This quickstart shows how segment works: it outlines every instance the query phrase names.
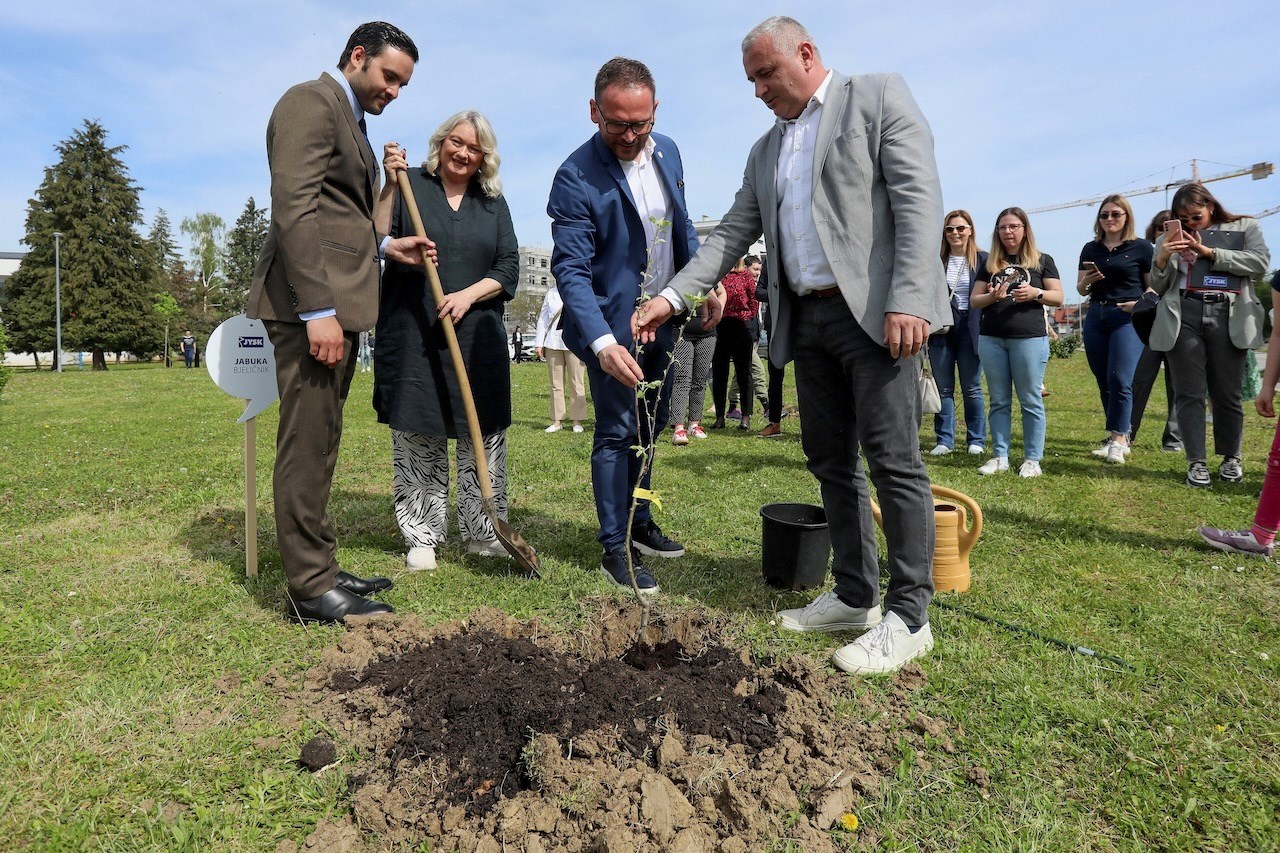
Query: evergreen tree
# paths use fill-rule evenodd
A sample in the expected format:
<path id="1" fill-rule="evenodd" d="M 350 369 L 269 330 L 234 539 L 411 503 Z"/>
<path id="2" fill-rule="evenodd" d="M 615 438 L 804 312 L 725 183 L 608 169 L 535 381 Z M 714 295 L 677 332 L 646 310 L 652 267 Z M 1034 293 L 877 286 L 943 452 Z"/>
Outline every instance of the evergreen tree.
<path id="1" fill-rule="evenodd" d="M 244 312 L 255 268 L 269 229 L 269 219 L 266 209 L 256 207 L 255 200 L 251 197 L 228 235 L 224 263 L 226 281 L 222 303 L 224 318 Z"/>
<path id="2" fill-rule="evenodd" d="M 107 131 L 99 122 L 86 120 L 83 127 L 57 146 L 60 162 L 48 168 L 35 197 L 29 201 L 24 241 L 32 249 L 9 282 L 10 299 L 5 311 L 16 349 L 28 352 L 54 349 L 54 231 L 61 232 L 62 323 L 64 348 L 91 351 L 94 370 L 106 370 L 105 352 L 129 351 L 143 358 L 158 351 L 161 333 L 155 322 L 151 292 L 156 272 L 152 251 L 138 231 L 141 222 L 138 186 L 132 183 L 120 155 L 125 146 L 106 146 Z"/>
<path id="3" fill-rule="evenodd" d="M 0 317 L 0 391 L 1 393 L 11 377 L 12 369 L 4 363 L 8 347 L 8 340 L 5 329 L 5 324 L 2 317 Z"/>

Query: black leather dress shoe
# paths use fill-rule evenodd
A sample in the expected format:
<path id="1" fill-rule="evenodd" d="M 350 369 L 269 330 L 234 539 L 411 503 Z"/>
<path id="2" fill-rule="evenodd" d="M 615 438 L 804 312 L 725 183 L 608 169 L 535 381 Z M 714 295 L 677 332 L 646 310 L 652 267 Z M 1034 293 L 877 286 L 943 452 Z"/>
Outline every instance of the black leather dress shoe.
<path id="1" fill-rule="evenodd" d="M 391 606 L 382 602 L 370 601 L 339 586 L 334 588 L 318 597 L 304 600 L 292 599 L 289 606 L 289 617 L 295 621 L 328 623 L 342 621 L 348 616 L 363 616 L 394 612 Z"/>
<path id="2" fill-rule="evenodd" d="M 394 586 L 393 581 L 384 577 L 361 578 L 343 571 L 338 571 L 336 581 L 336 585 L 360 596 L 367 596 L 382 591 L 390 589 Z"/>

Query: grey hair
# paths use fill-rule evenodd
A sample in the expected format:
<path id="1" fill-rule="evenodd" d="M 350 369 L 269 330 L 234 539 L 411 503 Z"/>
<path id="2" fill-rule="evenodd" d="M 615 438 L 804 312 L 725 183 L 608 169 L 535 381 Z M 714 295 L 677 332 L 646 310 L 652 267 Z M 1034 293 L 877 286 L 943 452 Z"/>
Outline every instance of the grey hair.
<path id="1" fill-rule="evenodd" d="M 769 36 L 777 50 L 784 54 L 794 53 L 803 41 L 813 45 L 815 58 L 821 60 L 820 52 L 806 28 L 793 18 L 785 16 L 772 16 L 756 26 L 744 38 L 741 45 L 742 52 L 746 54 L 762 36 Z"/>
<path id="2" fill-rule="evenodd" d="M 503 193 L 499 176 L 500 157 L 497 151 L 497 139 L 491 124 L 483 114 L 474 110 L 464 110 L 445 120 L 430 137 L 428 147 L 428 156 L 422 165 L 427 174 L 435 175 L 440 161 L 440 153 L 444 139 L 461 123 L 467 123 L 474 128 L 478 142 L 483 152 L 482 164 L 475 177 L 485 195 L 490 198 L 497 198 Z"/>

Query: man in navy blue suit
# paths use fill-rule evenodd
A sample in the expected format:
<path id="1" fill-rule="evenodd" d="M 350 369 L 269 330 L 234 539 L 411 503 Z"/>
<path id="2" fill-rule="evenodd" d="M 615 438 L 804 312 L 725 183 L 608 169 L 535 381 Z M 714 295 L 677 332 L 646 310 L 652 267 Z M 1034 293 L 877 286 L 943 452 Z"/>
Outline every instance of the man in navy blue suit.
<path id="1" fill-rule="evenodd" d="M 587 365 L 596 417 L 592 457 L 592 479 L 603 550 L 601 570 L 617 584 L 631 587 L 626 554 L 627 522 L 633 491 L 650 487 L 647 473 L 640 483 L 641 459 L 632 447 L 652 444 L 647 422 L 636 414 L 636 385 L 664 377 L 673 347 L 673 323 L 662 326 L 655 340 L 633 355 L 631 319 L 641 295 L 668 300 L 677 314 L 685 309 L 683 300 L 665 285 L 689 261 L 699 245 L 687 211 L 680 154 L 673 141 L 652 131 L 658 105 L 653 77 L 643 62 L 618 57 L 604 64 L 597 74 L 589 115 L 599 131 L 567 158 L 555 176 L 548 203 L 553 239 L 552 270 L 564 302 L 564 338 L 567 346 Z M 652 518 L 649 501 L 640 500 L 631 530 L 636 584 L 643 594 L 657 593 L 658 584 L 641 556 L 680 557 L 685 548 L 664 535 Z M 666 426 L 670 376 L 660 389 L 647 391 L 649 405 L 658 407 L 654 433 Z M 718 305 L 704 306 L 712 326 L 718 318 Z"/>

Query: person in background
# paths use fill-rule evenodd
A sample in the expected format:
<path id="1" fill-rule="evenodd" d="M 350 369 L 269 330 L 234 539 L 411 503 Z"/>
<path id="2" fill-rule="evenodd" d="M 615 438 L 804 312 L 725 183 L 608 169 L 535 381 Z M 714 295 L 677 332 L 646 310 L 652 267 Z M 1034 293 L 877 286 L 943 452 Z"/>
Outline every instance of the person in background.
<path id="1" fill-rule="evenodd" d="M 990 475 L 1009 470 L 1013 392 L 1017 393 L 1022 413 L 1024 460 L 1018 472 L 1021 477 L 1040 477 L 1046 428 L 1045 408 L 1041 392 L 1049 353 L 1048 334 L 1044 305 L 1061 306 L 1063 298 L 1058 270 L 1051 255 L 1038 251 L 1028 217 L 1020 207 L 1003 209 L 997 218 L 987 263 L 981 268 L 969 303 L 981 310 L 980 356 L 990 396 L 989 420 L 994 456 L 977 469 L 980 474 Z"/>
<path id="2" fill-rule="evenodd" d="M 700 424 L 706 389 L 716 344 L 717 328 L 706 329 L 699 312 L 692 312 L 675 344 L 673 352 L 674 363 L 672 368 L 673 378 L 670 419 L 673 425 L 672 444 L 678 446 L 687 446 L 691 438 L 705 439 L 707 434 Z M 725 296 L 723 287 L 717 287 L 715 294 L 723 303 Z"/>
<path id="3" fill-rule="evenodd" d="M 718 327 L 716 347 L 712 362 L 712 389 L 716 415 L 712 429 L 725 428 L 726 402 L 730 361 L 734 366 L 742 408 L 739 429 L 749 430 L 753 395 L 751 375 L 751 360 L 756 344 L 750 328 L 759 313 L 755 293 L 761 261 L 755 255 L 746 255 L 721 283 L 725 293 L 724 315 Z"/>
<path id="4" fill-rule="evenodd" d="M 373 336 L 371 332 L 367 330 L 360 333 L 359 344 L 359 363 L 361 372 L 369 372 L 371 369 L 373 345 Z"/>
<path id="5" fill-rule="evenodd" d="M 518 364 L 525 361 L 523 340 L 521 327 L 516 326 L 511 336 L 512 359 Z"/>
<path id="6" fill-rule="evenodd" d="M 1263 483 L 1252 526 L 1245 529 L 1226 529 L 1204 526 L 1198 529 L 1199 534 L 1210 547 L 1230 553 L 1268 558 L 1273 555 L 1275 539 L 1280 528 L 1280 424 L 1278 424 L 1268 458 Z M 1254 401 L 1255 409 L 1264 418 L 1276 418 L 1274 402 L 1277 384 L 1280 380 L 1280 327 L 1273 323 L 1272 332 L 1269 340 L 1261 389 Z M 1271 280 L 1273 305 L 1280 289 L 1280 271 Z"/>
<path id="7" fill-rule="evenodd" d="M 766 358 L 768 376 L 767 397 L 764 403 L 764 410 L 768 423 L 758 436 L 764 438 L 776 438 L 782 436 L 781 421 L 784 415 L 783 388 L 785 377 L 785 365 L 776 365 L 771 358 Z M 757 283 L 756 296 L 758 301 L 763 307 L 764 324 L 766 329 L 772 327 L 772 316 L 768 293 L 767 268 L 763 267 Z"/>
<path id="8" fill-rule="evenodd" d="M 195 339 L 190 330 L 186 330 L 183 334 L 180 344 L 184 360 L 185 368 L 190 369 L 193 367 L 195 357 L 196 349 Z"/>
<path id="9" fill-rule="evenodd" d="M 563 301 L 557 288 L 553 286 L 547 292 L 542 303 L 535 329 L 535 352 L 538 358 L 546 361 L 549 370 L 551 393 L 551 423 L 544 432 L 552 433 L 561 431 L 566 412 L 565 401 L 566 379 L 569 393 L 568 415 L 571 420 L 573 433 L 584 432 L 582 421 L 586 417 L 585 366 L 565 345 L 563 335 Z"/>
<path id="10" fill-rule="evenodd" d="M 507 518 L 506 432 L 511 423 L 511 384 L 503 321 L 503 304 L 515 297 L 519 252 L 510 214 L 501 187 L 496 136 L 488 119 L 470 109 L 447 118 L 429 138 L 426 160 L 420 168 L 408 169 L 408 177 L 423 225 L 437 243 L 443 302 L 436 302 L 422 269 L 391 262 L 385 271 L 376 333 L 378 344 L 373 403 L 380 422 L 391 426 L 395 517 L 408 550 L 405 565 L 410 571 L 435 569 L 437 549 L 446 537 L 449 482 L 448 440 L 456 438 L 458 527 L 470 555 L 508 557 L 483 509 L 475 453 L 486 453 L 496 514 Z M 396 142 L 383 149 L 387 184 L 377 207 L 377 226 L 395 236 L 414 229 L 405 198 L 396 190 L 396 173 L 408 166 Z M 442 324 L 452 323 L 470 382 L 484 447 L 472 445 L 460 386 Z"/>
<path id="11" fill-rule="evenodd" d="M 979 347 L 981 309 L 971 306 L 971 298 L 978 272 L 987 263 L 988 253 L 978 250 L 972 218 L 966 210 L 955 210 L 945 216 L 940 252 L 950 296 L 952 319 L 950 328 L 929 337 L 929 361 L 941 400 L 941 411 L 933 417 L 937 445 L 929 453 L 935 456 L 948 454 L 954 449 L 956 426 L 956 375 L 958 370 L 965 417 L 967 450 L 970 455 L 982 455 L 986 442 L 986 417 Z"/>
<path id="12" fill-rule="evenodd" d="M 1163 364 L 1167 406 L 1162 441 L 1162 449 L 1167 452 L 1182 452 L 1182 447 L 1175 415 L 1172 376 L 1165 353 L 1155 351 L 1145 344 L 1134 372 L 1131 424 L 1129 443 L 1130 448 L 1135 443 L 1152 388 Z M 1144 236 L 1146 241 L 1153 244 L 1162 231 L 1163 223 L 1173 217 L 1172 211 L 1166 209 L 1156 214 L 1147 227 Z"/>
<path id="13" fill-rule="evenodd" d="M 1104 198 L 1094 223 L 1094 237 L 1080 252 L 1077 292 L 1091 301 L 1084 323 L 1083 341 L 1088 362 L 1099 389 L 1108 434 L 1101 447 L 1092 452 L 1113 464 L 1123 464 L 1130 452 L 1133 377 L 1143 346 L 1132 324 L 1131 310 L 1149 285 L 1153 250 L 1151 244 L 1137 237 L 1131 207 L 1123 195 L 1113 194 Z"/>
<path id="14" fill-rule="evenodd" d="M 1181 228 L 1165 232 L 1157 239 L 1151 281 L 1154 290 L 1162 295 L 1150 336 L 1151 349 L 1168 353 L 1174 388 L 1175 410 L 1188 467 L 1186 484 L 1200 489 L 1212 486 L 1207 462 L 1205 404 L 1206 396 L 1212 399 L 1215 452 L 1222 457 L 1218 477 L 1225 482 L 1240 482 L 1243 478 L 1241 454 L 1243 415 L 1241 391 L 1244 361 L 1261 342 L 1264 312 L 1249 281 L 1267 271 L 1270 255 L 1257 222 L 1252 218 L 1232 214 L 1199 182 L 1180 186 L 1171 205 Z M 1199 264 L 1228 286 L 1204 289 L 1193 267 Z M 1223 248 L 1217 234 L 1241 233 L 1242 248 Z"/>

